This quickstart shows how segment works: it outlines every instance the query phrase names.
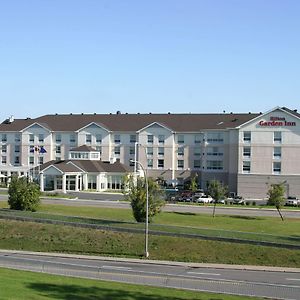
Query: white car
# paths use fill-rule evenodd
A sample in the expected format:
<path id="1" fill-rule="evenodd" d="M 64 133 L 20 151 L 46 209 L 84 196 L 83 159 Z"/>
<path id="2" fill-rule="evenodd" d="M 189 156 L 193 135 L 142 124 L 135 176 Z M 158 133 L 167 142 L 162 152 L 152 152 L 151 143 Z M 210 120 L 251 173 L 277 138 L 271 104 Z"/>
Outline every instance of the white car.
<path id="1" fill-rule="evenodd" d="M 201 196 L 195 199 L 195 202 L 198 203 L 205 203 L 203 204 L 211 203 L 213 202 L 213 198 L 210 196 L 202 195 L 204 196 Z"/>
<path id="2" fill-rule="evenodd" d="M 300 206 L 300 200 L 295 197 L 288 197 L 287 202 L 286 200 L 286 205 L 289 206 Z"/>

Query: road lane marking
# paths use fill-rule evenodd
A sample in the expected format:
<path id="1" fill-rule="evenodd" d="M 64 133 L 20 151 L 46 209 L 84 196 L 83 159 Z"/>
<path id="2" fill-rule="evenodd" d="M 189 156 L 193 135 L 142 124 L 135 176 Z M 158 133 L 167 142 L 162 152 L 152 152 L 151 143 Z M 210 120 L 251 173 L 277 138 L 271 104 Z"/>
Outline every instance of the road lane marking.
<path id="1" fill-rule="evenodd" d="M 295 281 L 300 281 L 300 278 L 286 278 L 286 280 Z"/>
<path id="2" fill-rule="evenodd" d="M 130 270 L 133 268 L 123 267 L 115 266 L 111 266 L 103 265 L 105 266 L 101 266 L 100 268 L 104 269 L 108 269 L 123 270 Z"/>
<path id="3" fill-rule="evenodd" d="M 221 274 L 214 273 L 210 273 L 198 272 L 187 272 L 187 274 L 191 274 L 202 275 L 207 275 L 216 276 L 220 276 Z"/>

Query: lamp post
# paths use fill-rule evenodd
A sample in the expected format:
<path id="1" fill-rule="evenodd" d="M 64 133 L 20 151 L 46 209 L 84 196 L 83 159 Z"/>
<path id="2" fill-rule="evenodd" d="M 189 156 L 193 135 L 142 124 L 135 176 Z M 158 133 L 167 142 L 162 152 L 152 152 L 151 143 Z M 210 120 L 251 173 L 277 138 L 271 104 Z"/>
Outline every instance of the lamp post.
<path id="1" fill-rule="evenodd" d="M 145 229 L 145 257 L 147 258 L 149 257 L 148 246 L 148 234 L 149 228 L 148 230 L 149 216 L 149 193 L 148 182 L 147 173 L 143 166 L 139 161 L 135 160 L 130 160 L 130 161 L 135 163 L 135 165 L 139 165 L 143 171 L 144 172 L 146 189 L 146 212 Z"/>

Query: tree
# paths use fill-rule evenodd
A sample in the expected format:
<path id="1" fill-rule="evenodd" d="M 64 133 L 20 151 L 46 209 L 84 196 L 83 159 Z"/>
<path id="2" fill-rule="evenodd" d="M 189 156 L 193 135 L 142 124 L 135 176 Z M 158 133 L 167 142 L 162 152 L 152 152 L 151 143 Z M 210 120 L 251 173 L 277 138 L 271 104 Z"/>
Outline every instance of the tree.
<path id="1" fill-rule="evenodd" d="M 210 180 L 208 184 L 208 192 L 209 194 L 214 200 L 213 217 L 215 217 L 215 210 L 217 202 L 224 198 L 228 191 L 227 186 L 223 186 L 218 180 Z"/>
<path id="2" fill-rule="evenodd" d="M 285 188 L 283 183 L 279 183 L 281 184 L 271 184 L 271 185 L 267 193 L 269 197 L 267 203 L 269 205 L 274 205 L 276 208 L 283 222 L 283 220 L 284 220 L 280 210 L 284 204 L 285 202 L 285 198 L 284 196 L 285 192 Z"/>
<path id="3" fill-rule="evenodd" d="M 198 188 L 197 176 L 193 176 L 191 179 L 190 186 L 189 184 L 189 188 L 192 192 L 196 192 L 196 191 Z"/>
<path id="4" fill-rule="evenodd" d="M 28 182 L 27 178 L 21 177 L 13 176 L 9 185 L 8 193 L 9 195 L 8 199 L 8 203 L 11 209 L 20 210 L 32 211 L 36 211 L 40 203 L 40 199 L 39 198 L 41 193 L 38 185 L 32 182 Z"/>
<path id="5" fill-rule="evenodd" d="M 126 189 L 125 193 L 125 197 L 130 201 L 134 217 L 137 222 L 145 222 L 146 218 L 146 185 L 145 178 L 129 176 L 125 180 L 125 185 Z M 151 222 L 153 216 L 154 216 L 160 212 L 165 203 L 163 199 L 163 193 L 158 184 L 152 178 L 148 178 L 148 203 L 149 205 L 148 210 L 148 214 L 149 222 Z"/>

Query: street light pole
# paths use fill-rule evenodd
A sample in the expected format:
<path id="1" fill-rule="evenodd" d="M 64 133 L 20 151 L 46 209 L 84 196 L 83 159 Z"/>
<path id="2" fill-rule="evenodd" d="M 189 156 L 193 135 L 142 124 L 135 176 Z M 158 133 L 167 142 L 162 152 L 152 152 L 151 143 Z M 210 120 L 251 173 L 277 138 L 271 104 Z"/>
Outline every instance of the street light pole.
<path id="1" fill-rule="evenodd" d="M 146 212 L 145 229 L 145 252 L 144 254 L 147 259 L 149 256 L 148 246 L 148 242 L 149 222 L 149 191 L 148 182 L 147 173 L 143 166 L 139 161 L 135 160 L 136 161 L 131 160 L 131 161 L 140 166 L 144 173 L 145 178 L 146 192 Z"/>

